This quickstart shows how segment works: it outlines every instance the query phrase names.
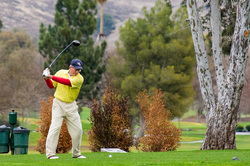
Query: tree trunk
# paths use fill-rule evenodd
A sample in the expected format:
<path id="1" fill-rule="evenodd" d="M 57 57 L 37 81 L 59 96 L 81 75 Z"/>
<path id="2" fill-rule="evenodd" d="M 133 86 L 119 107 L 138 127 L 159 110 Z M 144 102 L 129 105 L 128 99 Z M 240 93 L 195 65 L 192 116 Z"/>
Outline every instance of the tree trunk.
<path id="1" fill-rule="evenodd" d="M 200 84 L 201 92 L 203 100 L 205 112 L 207 129 L 204 141 L 201 147 L 201 150 L 236 149 L 235 139 L 235 135 L 237 123 L 237 115 L 239 111 L 239 107 L 241 94 L 244 83 L 244 79 L 247 56 L 247 52 L 249 44 L 248 39 L 244 37 L 244 30 L 247 29 L 250 22 L 249 18 L 250 2 L 242 0 L 238 2 L 236 21 L 232 45 L 231 50 L 228 70 L 226 75 L 224 72 L 224 66 L 222 62 L 221 43 L 221 26 L 219 0 L 215 0 L 211 1 L 211 27 L 213 44 L 212 45 L 213 52 L 217 86 L 217 95 L 214 94 L 211 76 L 205 46 L 202 27 L 197 8 L 197 4 L 195 0 L 187 0 L 187 5 L 191 30 L 193 38 L 197 62 L 197 72 Z"/>
<path id="2" fill-rule="evenodd" d="M 205 136 L 204 141 L 201 147 L 201 150 L 215 150 L 232 149 L 236 149 L 235 139 L 235 135 L 237 122 L 237 114 L 233 113 L 227 115 L 221 110 L 215 110 L 211 116 L 210 119 L 206 117 L 206 121 L 207 129 Z"/>
<path id="3" fill-rule="evenodd" d="M 136 138 L 142 138 L 140 137 L 144 136 L 145 122 L 145 120 L 143 116 L 142 112 L 140 112 L 139 119 L 140 127 L 136 135 Z"/>
<path id="4" fill-rule="evenodd" d="M 201 123 L 202 113 L 203 109 L 204 108 L 200 106 L 198 107 L 197 116 L 197 122 L 200 123 Z"/>
<path id="5" fill-rule="evenodd" d="M 103 35 L 103 26 L 104 22 L 103 24 L 104 20 L 104 17 L 103 19 L 104 15 L 104 2 L 102 2 L 101 5 L 101 9 L 100 16 L 101 14 L 100 19 L 100 35 Z"/>

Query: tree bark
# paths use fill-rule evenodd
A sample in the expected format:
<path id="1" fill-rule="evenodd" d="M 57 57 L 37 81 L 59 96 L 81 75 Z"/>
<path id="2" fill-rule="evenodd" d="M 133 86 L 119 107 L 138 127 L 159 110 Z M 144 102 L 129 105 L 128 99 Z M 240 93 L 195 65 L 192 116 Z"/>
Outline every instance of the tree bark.
<path id="1" fill-rule="evenodd" d="M 191 30 L 193 38 L 197 62 L 197 71 L 204 105 L 207 129 L 203 144 L 202 143 L 201 150 L 236 149 L 235 136 L 237 121 L 237 115 L 239 111 L 239 107 L 241 94 L 244 83 L 244 78 L 247 59 L 247 52 L 249 44 L 249 40 L 244 37 L 244 31 L 248 28 L 250 21 L 250 16 L 249 12 L 250 8 L 250 1 L 240 0 L 237 6 L 237 12 L 235 28 L 231 50 L 228 71 L 225 75 L 222 59 L 221 42 L 221 21 L 220 16 L 221 14 L 219 0 L 215 0 L 211 1 L 211 18 L 212 44 L 217 86 L 217 96 L 212 88 L 211 73 L 210 73 L 208 61 L 206 53 L 202 27 L 197 8 L 197 4 L 195 0 L 187 0 L 187 5 Z"/>

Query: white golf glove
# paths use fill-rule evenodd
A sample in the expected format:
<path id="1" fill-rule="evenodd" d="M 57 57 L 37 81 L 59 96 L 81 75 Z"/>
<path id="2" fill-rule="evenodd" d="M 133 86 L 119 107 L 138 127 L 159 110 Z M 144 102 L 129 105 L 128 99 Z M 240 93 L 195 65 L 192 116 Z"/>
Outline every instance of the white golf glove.
<path id="1" fill-rule="evenodd" d="M 43 77 L 48 77 L 50 74 L 50 72 L 48 68 L 46 68 L 43 72 Z"/>

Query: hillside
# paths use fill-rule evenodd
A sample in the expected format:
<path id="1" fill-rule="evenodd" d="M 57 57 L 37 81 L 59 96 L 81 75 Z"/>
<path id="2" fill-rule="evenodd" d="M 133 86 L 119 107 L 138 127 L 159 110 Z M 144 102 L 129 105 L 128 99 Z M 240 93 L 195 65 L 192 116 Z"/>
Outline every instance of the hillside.
<path id="1" fill-rule="evenodd" d="M 2 0 L 0 4 L 0 18 L 3 22 L 3 30 L 11 30 L 14 28 L 22 29 L 26 31 L 32 38 L 39 39 L 39 29 L 40 23 L 44 23 L 45 25 L 52 24 L 53 26 L 54 16 L 54 12 L 55 14 L 54 8 L 57 0 L 44 0 L 40 1 L 28 0 Z M 123 0 L 119 1 L 115 0 L 108 0 L 104 6 L 104 12 L 110 14 L 113 18 L 116 25 L 116 30 L 107 39 L 109 46 L 113 46 L 114 41 L 115 41 L 119 38 L 118 30 L 119 26 L 123 24 L 129 17 L 135 19 L 143 16 L 141 9 L 145 6 L 148 10 L 153 6 L 156 0 Z M 179 5 L 181 0 L 172 0 L 172 4 L 175 10 Z M 100 6 L 98 4 L 98 9 Z"/>
<path id="2" fill-rule="evenodd" d="M 26 1 L 20 0 L 3 0 L 0 4 L 0 18 L 3 22 L 3 30 L 11 30 L 14 28 L 22 29 L 26 31 L 32 38 L 34 38 L 38 37 L 39 33 L 39 26 L 42 21 L 46 25 L 54 23 L 53 22 L 54 16 L 54 12 L 55 0 L 45 0 L 41 1 L 25 0 Z"/>
<path id="3" fill-rule="evenodd" d="M 37 37 L 39 34 L 39 26 L 42 21 L 45 25 L 53 24 L 54 14 L 54 7 L 57 0 L 45 0 L 41 1 L 25 0 L 26 1 L 20 0 L 3 0 L 0 4 L 1 9 L 0 12 L 0 18 L 3 22 L 4 25 L 3 30 L 12 30 L 13 28 L 17 28 L 26 30 L 28 34 L 29 34 L 33 37 Z M 108 0 L 105 4 L 104 8 L 104 12 L 109 13 L 114 19 L 115 23 L 119 23 L 124 21 L 130 17 L 134 18 L 142 16 L 141 9 L 143 6 L 152 7 L 154 4 L 155 0 L 128 0 L 124 1 Z"/>

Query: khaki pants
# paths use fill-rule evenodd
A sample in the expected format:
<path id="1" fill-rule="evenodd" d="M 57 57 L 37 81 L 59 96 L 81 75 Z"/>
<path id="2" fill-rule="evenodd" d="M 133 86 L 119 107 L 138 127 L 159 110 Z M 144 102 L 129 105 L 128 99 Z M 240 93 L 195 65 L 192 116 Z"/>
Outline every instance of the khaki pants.
<path id="1" fill-rule="evenodd" d="M 67 103 L 54 98 L 53 102 L 52 111 L 52 119 L 51 124 L 47 138 L 46 145 L 46 156 L 48 157 L 56 154 L 56 151 L 59 137 L 60 131 L 64 117 L 66 122 L 69 133 L 72 139 L 72 157 L 76 157 L 80 155 L 81 155 L 80 149 L 82 134 L 82 126 L 80 118 L 78 111 L 78 107 L 75 101 L 71 103 Z"/>

